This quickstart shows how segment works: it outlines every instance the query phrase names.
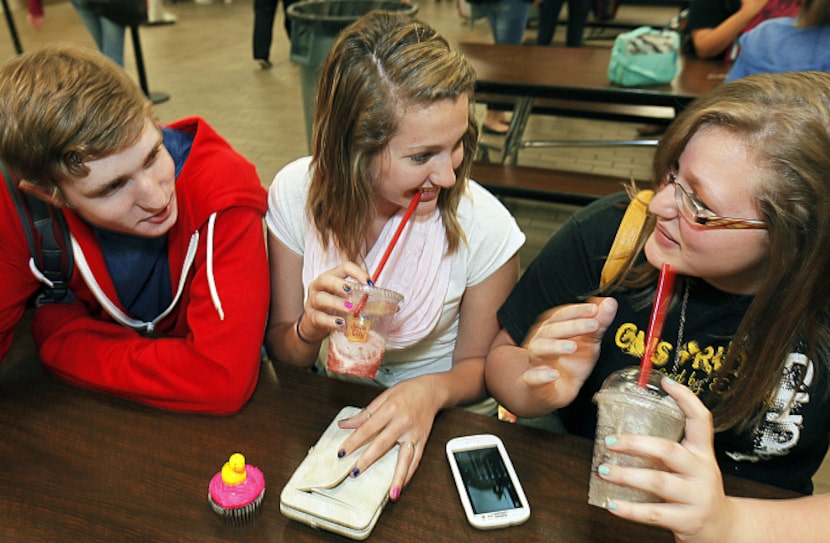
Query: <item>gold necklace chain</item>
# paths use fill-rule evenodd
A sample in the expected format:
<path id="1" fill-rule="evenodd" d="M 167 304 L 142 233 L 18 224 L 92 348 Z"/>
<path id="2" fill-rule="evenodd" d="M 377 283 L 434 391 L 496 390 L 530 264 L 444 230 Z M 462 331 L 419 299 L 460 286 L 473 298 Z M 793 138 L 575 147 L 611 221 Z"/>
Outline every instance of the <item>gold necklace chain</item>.
<path id="1" fill-rule="evenodd" d="M 689 281 L 684 281 L 685 284 L 683 296 L 681 304 L 680 316 L 677 341 L 675 351 L 674 362 L 672 372 L 673 375 L 677 375 L 680 363 L 680 353 L 685 329 L 686 317 L 686 313 L 689 295 Z"/>

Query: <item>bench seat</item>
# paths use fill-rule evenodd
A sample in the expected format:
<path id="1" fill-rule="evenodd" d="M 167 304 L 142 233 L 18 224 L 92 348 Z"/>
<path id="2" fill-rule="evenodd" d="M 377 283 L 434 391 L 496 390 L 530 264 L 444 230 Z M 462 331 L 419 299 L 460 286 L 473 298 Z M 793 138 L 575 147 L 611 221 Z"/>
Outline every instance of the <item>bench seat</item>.
<path id="1" fill-rule="evenodd" d="M 613 104 L 598 102 L 536 98 L 533 102 L 531 114 L 632 123 L 657 124 L 668 124 L 674 119 L 675 113 L 673 108 L 668 107 Z M 486 102 L 490 109 L 509 111 L 514 108 L 515 98 L 511 96 L 482 93 L 476 93 L 476 101 Z"/>
<path id="2" fill-rule="evenodd" d="M 472 168 L 471 178 L 499 197 L 513 197 L 576 205 L 586 205 L 601 197 L 622 191 L 628 179 L 589 173 L 547 169 L 543 168 L 475 161 Z"/>

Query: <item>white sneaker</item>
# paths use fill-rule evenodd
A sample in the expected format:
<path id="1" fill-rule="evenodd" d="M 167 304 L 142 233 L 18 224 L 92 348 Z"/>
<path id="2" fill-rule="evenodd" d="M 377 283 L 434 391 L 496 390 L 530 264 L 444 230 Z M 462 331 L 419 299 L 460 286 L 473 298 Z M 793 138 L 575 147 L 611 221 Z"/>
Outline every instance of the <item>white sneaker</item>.
<path id="1" fill-rule="evenodd" d="M 171 13 L 167 12 L 162 12 L 160 16 L 148 17 L 147 25 L 157 25 L 174 24 L 177 20 L 177 16 Z"/>

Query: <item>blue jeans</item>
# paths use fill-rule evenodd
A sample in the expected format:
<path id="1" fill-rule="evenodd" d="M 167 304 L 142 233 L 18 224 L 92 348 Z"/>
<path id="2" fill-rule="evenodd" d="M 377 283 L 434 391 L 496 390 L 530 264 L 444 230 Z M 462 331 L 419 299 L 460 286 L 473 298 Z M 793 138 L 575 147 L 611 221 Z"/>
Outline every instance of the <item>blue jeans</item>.
<path id="1" fill-rule="evenodd" d="M 530 8 L 530 4 L 524 0 L 502 0 L 495 2 L 490 2 L 472 5 L 473 17 L 485 16 L 489 22 L 495 43 L 514 44 L 522 44 L 525 30 L 527 26 Z"/>
<path id="2" fill-rule="evenodd" d="M 123 67 L 124 63 L 124 43 L 125 27 L 117 24 L 104 17 L 98 15 L 90 9 L 84 0 L 72 0 L 73 7 L 92 36 L 96 44 L 101 52 L 119 65 Z"/>

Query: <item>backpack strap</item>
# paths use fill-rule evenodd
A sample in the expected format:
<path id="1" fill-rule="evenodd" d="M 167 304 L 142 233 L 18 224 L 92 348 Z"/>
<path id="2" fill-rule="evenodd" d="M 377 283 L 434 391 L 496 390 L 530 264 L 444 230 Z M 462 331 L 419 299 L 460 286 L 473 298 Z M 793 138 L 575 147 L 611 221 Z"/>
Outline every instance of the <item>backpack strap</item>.
<path id="1" fill-rule="evenodd" d="M 621 272 L 631 256 L 648 215 L 648 205 L 654 194 L 653 190 L 640 190 L 630 202 L 626 210 L 601 273 L 600 289 L 603 289 L 613 282 Z"/>
<path id="2" fill-rule="evenodd" d="M 0 170 L 19 215 L 31 254 L 37 267 L 52 284 L 44 286 L 37 303 L 50 303 L 70 301 L 72 297 L 67 283 L 73 272 L 74 261 L 69 230 L 62 213 L 38 198 L 20 190 L 2 161 L 0 161 Z"/>

